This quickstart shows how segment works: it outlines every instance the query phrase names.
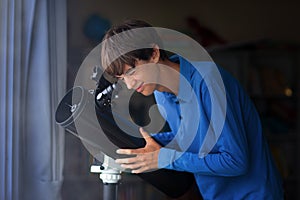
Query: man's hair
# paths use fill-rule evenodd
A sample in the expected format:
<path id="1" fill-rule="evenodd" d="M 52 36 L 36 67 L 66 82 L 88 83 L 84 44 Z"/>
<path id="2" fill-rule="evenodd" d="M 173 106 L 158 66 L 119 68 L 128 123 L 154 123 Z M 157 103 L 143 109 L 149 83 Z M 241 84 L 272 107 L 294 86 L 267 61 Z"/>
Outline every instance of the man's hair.
<path id="1" fill-rule="evenodd" d="M 153 53 L 153 45 L 155 44 L 159 46 L 160 54 L 160 59 L 165 60 L 167 56 L 166 52 L 162 48 L 162 43 L 160 38 L 155 30 L 151 25 L 144 21 L 140 20 L 130 19 L 132 20 L 125 20 L 122 24 L 113 26 L 105 35 L 102 42 L 101 56 L 101 60 L 102 66 L 108 74 L 114 76 L 123 74 L 123 68 L 125 63 L 133 67 L 135 67 L 136 60 L 144 60 L 146 61 L 150 59 Z"/>

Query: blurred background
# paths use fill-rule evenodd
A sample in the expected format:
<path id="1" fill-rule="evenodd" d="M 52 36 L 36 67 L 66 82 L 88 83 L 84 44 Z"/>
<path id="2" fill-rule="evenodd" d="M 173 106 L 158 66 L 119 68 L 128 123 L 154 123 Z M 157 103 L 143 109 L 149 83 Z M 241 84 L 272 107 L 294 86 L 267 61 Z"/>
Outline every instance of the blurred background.
<path id="1" fill-rule="evenodd" d="M 102 198 L 102 183 L 97 174 L 90 173 L 92 158 L 78 139 L 55 125 L 53 114 L 58 103 L 67 90 L 72 88 L 77 71 L 87 55 L 101 40 L 106 30 L 115 24 L 130 18 L 142 19 L 157 27 L 162 27 L 176 30 L 188 35 L 201 44 L 209 53 L 215 62 L 231 72 L 243 85 L 253 100 L 261 116 L 264 130 L 277 165 L 283 177 L 286 199 L 300 199 L 300 146 L 300 25 L 299 1 L 289 0 L 284 1 L 274 0 L 218 1 L 212 0 L 162 1 L 156 0 L 148 1 L 128 0 L 130 1 L 104 0 L 55 0 L 51 1 L 17 0 L 0 0 L 1 16 L 1 52 L 0 59 L 1 63 L 0 152 L 0 176 L 0 199 L 33 199 L 94 200 Z M 165 195 L 133 175 L 124 174 L 119 188 L 119 200 L 136 200 L 168 199 Z M 135 101 L 137 113 L 145 108 L 139 102 L 144 101 L 143 97 L 137 96 Z M 47 121 L 47 127 L 39 121 Z M 36 113 L 32 119 L 32 112 L 43 112 Z"/>

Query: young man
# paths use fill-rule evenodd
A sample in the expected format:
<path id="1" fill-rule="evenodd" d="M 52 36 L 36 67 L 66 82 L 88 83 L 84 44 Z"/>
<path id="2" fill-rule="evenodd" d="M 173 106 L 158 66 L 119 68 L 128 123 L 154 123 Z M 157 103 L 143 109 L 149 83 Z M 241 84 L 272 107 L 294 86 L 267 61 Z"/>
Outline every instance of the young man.
<path id="1" fill-rule="evenodd" d="M 139 149 L 119 149 L 116 153 L 128 155 L 128 158 L 117 159 L 116 162 L 125 168 L 132 169 L 132 173 L 141 173 L 161 168 L 190 172 L 194 174 L 199 189 L 204 199 L 222 200 L 227 199 L 272 199 L 276 200 L 283 199 L 283 193 L 281 180 L 274 163 L 266 141 L 263 135 L 260 120 L 257 112 L 251 101 L 237 81 L 221 68 L 217 68 L 210 62 L 204 61 L 190 61 L 177 55 L 168 58 L 162 46 L 161 41 L 154 29 L 148 29 L 150 25 L 145 22 L 137 20 L 129 20 L 120 25 L 112 27 L 107 33 L 102 43 L 101 59 L 103 66 L 108 74 L 124 82 L 128 88 L 147 96 L 154 94 L 162 114 L 170 125 L 171 131 L 157 134 L 150 135 L 140 127 L 140 131 L 146 142 L 146 147 Z"/>

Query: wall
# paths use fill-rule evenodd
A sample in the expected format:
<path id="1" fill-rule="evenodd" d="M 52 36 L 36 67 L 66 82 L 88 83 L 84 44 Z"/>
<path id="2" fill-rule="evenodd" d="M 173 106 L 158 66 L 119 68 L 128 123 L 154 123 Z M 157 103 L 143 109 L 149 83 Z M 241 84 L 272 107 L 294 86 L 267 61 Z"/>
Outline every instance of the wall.
<path id="1" fill-rule="evenodd" d="M 164 0 L 165 1 L 157 0 L 146 1 L 134 0 L 122 1 L 112 0 L 68 0 L 69 41 L 71 46 L 82 46 L 84 42 L 87 42 L 82 33 L 82 25 L 90 13 L 96 13 L 110 20 L 112 24 L 117 23 L 126 18 L 136 18 L 143 19 L 155 26 L 159 26 L 173 29 L 186 31 L 185 17 L 190 16 L 196 16 L 202 24 L 209 27 L 230 42 L 235 42 L 265 38 L 280 40 L 300 41 L 300 28 L 297 19 L 300 19 L 300 13 L 298 12 L 300 5 L 299 1 L 288 0 L 283 2 L 278 0 L 263 0 L 243 1 L 231 0 L 227 1 L 205 0 L 176 1 Z"/>

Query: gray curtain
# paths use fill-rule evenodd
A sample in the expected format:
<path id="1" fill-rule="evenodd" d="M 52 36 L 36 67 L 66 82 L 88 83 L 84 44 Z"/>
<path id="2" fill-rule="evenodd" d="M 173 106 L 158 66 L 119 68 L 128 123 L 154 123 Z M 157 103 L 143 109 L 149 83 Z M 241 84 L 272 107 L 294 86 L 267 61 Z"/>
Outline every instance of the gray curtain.
<path id="1" fill-rule="evenodd" d="M 60 199 L 60 190 L 63 179 L 62 175 L 64 146 L 64 131 L 55 124 L 54 118 L 56 106 L 65 93 L 66 83 L 66 0 L 0 0 L 0 7 L 0 106 L 0 200 L 53 200 Z"/>

